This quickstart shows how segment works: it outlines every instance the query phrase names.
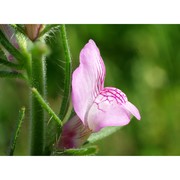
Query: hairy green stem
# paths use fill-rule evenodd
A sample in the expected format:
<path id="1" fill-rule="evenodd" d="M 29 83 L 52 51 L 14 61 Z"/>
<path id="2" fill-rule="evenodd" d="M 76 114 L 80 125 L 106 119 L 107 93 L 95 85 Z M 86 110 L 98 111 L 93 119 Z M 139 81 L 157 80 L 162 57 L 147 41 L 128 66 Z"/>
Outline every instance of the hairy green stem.
<path id="1" fill-rule="evenodd" d="M 61 35 L 63 47 L 65 54 L 65 75 L 64 90 L 64 94 L 61 106 L 59 115 L 60 119 L 64 119 L 68 111 L 69 104 L 70 100 L 71 81 L 72 67 L 72 63 L 71 58 L 70 51 L 67 38 L 65 25 L 61 25 L 60 28 Z"/>
<path id="2" fill-rule="evenodd" d="M 44 154 L 45 138 L 45 123 L 46 121 L 45 112 L 43 108 L 38 101 L 34 94 L 31 94 L 30 99 L 31 97 L 31 104 L 30 108 L 31 112 L 30 118 L 31 116 L 31 155 L 42 155 Z M 31 77 L 31 86 L 36 88 L 41 95 L 42 95 L 43 99 L 46 99 L 46 70 L 44 54 L 45 54 L 44 44 L 43 44 L 39 42 L 39 43 L 34 44 L 34 46 L 31 52 L 32 54 L 32 64 L 31 68 L 32 72 Z"/>

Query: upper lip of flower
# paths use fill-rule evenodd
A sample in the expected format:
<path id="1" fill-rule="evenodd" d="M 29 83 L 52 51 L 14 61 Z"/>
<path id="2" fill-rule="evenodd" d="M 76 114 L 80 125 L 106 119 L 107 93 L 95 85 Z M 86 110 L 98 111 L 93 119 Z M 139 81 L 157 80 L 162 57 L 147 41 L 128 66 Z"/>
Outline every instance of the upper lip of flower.
<path id="1" fill-rule="evenodd" d="M 127 99 L 126 95 L 120 90 L 116 88 L 112 87 L 104 87 L 105 71 L 105 66 L 100 54 L 99 50 L 93 40 L 89 40 L 89 41 L 81 51 L 80 56 L 80 64 L 78 68 L 74 72 L 72 78 L 72 98 L 73 104 L 75 111 L 85 125 L 87 125 L 93 131 L 97 131 L 106 126 L 111 126 L 124 125 L 129 123 L 130 119 L 130 114 L 133 114 L 137 119 L 141 119 L 138 109 L 131 103 Z M 111 117 L 108 116 L 111 115 Z"/>

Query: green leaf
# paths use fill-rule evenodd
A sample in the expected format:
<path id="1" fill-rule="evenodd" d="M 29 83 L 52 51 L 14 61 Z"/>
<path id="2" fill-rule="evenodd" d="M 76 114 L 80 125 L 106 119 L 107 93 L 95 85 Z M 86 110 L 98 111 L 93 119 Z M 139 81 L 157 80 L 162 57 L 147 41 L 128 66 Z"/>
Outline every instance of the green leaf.
<path id="1" fill-rule="evenodd" d="M 122 126 L 118 126 L 114 127 L 108 127 L 104 128 L 100 131 L 96 133 L 94 133 L 90 136 L 85 144 L 89 143 L 93 143 L 107 137 L 108 136 L 114 133 L 120 129 L 121 127 Z"/>
<path id="2" fill-rule="evenodd" d="M 45 35 L 53 30 L 57 28 L 59 28 L 60 25 L 58 24 L 50 24 L 52 25 L 48 24 L 50 25 L 46 25 L 44 29 L 40 32 L 39 38 Z"/>
<path id="3" fill-rule="evenodd" d="M 95 155 L 98 151 L 98 150 L 97 146 L 91 146 L 89 147 L 77 149 L 68 149 L 64 151 L 60 152 L 60 150 L 58 153 L 58 151 L 53 154 L 54 155 L 60 155 L 75 156 L 80 156 L 87 155 L 85 156 L 90 155 Z"/>
<path id="4" fill-rule="evenodd" d="M 15 132 L 12 137 L 10 146 L 9 150 L 8 155 L 11 155 L 12 156 L 14 152 L 17 140 L 21 127 L 23 120 L 25 116 L 25 107 L 22 107 L 20 111 L 19 112 L 19 117 L 17 122 L 17 126 L 16 127 Z"/>
<path id="5" fill-rule="evenodd" d="M 18 72 L 12 72 L 4 71 L 0 71 L 0 78 L 14 78 L 25 79 L 24 75 Z"/>
<path id="6" fill-rule="evenodd" d="M 18 69 L 16 70 L 20 70 L 23 69 L 23 65 L 16 64 L 9 61 L 5 60 L 1 58 L 0 59 L 0 64 L 1 64 L 8 67 Z"/>
<path id="7" fill-rule="evenodd" d="M 10 43 L 1 30 L 0 31 L 0 44 L 2 44 L 5 49 L 11 54 L 19 61 L 22 63 L 28 58 L 23 55 L 25 54 L 23 54 Z"/>
<path id="8" fill-rule="evenodd" d="M 23 26 L 24 25 L 18 24 L 12 24 L 11 26 L 17 31 L 23 34 L 24 35 L 26 35 L 25 30 Z"/>
<path id="9" fill-rule="evenodd" d="M 62 119 L 63 120 L 68 112 L 69 104 L 70 106 L 70 99 L 71 83 L 72 66 L 71 54 L 70 56 L 70 51 L 67 38 L 65 25 L 61 25 L 60 28 L 61 35 L 63 47 L 65 55 L 65 73 L 64 90 L 63 99 L 62 101 L 59 115 L 60 119 Z"/>

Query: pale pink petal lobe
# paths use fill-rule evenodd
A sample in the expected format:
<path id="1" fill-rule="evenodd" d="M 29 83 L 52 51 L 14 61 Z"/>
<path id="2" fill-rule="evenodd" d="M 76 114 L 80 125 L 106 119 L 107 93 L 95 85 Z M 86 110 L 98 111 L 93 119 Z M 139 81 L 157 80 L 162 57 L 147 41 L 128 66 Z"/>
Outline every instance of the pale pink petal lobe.
<path id="1" fill-rule="evenodd" d="M 108 126 L 121 126 L 126 125 L 130 122 L 131 114 L 132 112 L 123 105 L 127 103 L 129 104 L 126 95 L 120 90 L 115 88 L 109 87 L 103 89 L 95 100 L 89 111 L 87 115 L 87 122 L 89 127 L 93 132 L 97 132 L 98 131 L 102 128 Z"/>
<path id="2" fill-rule="evenodd" d="M 131 112 L 131 114 L 135 116 L 139 121 L 141 118 L 140 114 L 138 110 L 131 102 L 128 101 L 124 104 L 123 105 L 127 110 Z"/>
<path id="3" fill-rule="evenodd" d="M 80 63 L 79 67 L 75 70 L 72 76 L 72 100 L 74 108 L 75 111 L 82 121 L 85 123 L 85 116 L 87 111 L 88 111 L 94 100 L 98 95 L 99 93 L 103 88 L 104 87 L 105 69 L 104 63 L 101 57 L 99 50 L 93 40 L 89 40 L 89 41 L 80 52 Z"/>

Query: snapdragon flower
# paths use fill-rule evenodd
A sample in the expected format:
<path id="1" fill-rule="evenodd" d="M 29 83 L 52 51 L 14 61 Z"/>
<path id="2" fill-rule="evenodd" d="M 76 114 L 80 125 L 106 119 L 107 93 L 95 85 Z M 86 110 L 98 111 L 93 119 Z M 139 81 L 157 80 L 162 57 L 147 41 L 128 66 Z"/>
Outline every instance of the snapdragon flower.
<path id="1" fill-rule="evenodd" d="M 104 63 L 98 48 L 93 40 L 89 40 L 89 41 L 82 50 L 80 54 L 80 64 L 78 68 L 74 72 L 72 78 L 72 100 L 75 112 L 79 117 L 85 126 L 89 128 L 92 132 L 96 132 L 103 128 L 107 126 L 120 126 L 127 125 L 130 121 L 131 115 L 134 115 L 139 121 L 141 117 L 138 110 L 132 103 L 128 101 L 127 96 L 120 90 L 116 88 L 112 87 L 104 87 L 105 75 L 106 72 Z"/>
<path id="2" fill-rule="evenodd" d="M 126 95 L 120 90 L 114 87 L 104 87 L 105 76 L 106 72 L 104 63 L 98 48 L 93 40 L 89 40 L 89 41 L 80 52 L 80 64 L 78 68 L 73 72 L 72 79 L 72 101 L 74 109 L 77 115 L 72 118 L 64 125 L 61 136 L 60 140 L 58 143 L 58 148 L 76 148 L 81 146 L 87 139 L 92 133 L 100 131 L 103 128 L 109 126 L 122 126 L 127 125 L 130 121 L 132 114 L 139 120 L 141 119 L 138 109 L 130 102 L 128 100 Z"/>

